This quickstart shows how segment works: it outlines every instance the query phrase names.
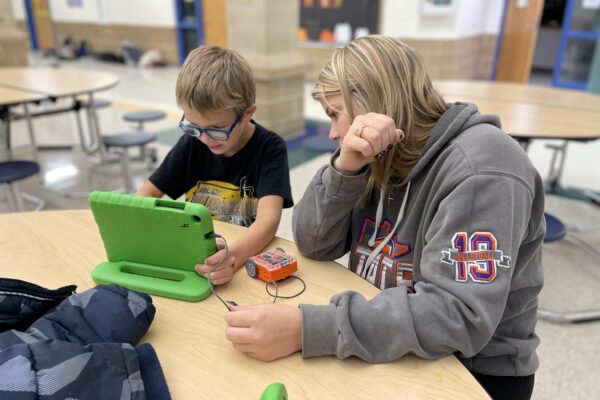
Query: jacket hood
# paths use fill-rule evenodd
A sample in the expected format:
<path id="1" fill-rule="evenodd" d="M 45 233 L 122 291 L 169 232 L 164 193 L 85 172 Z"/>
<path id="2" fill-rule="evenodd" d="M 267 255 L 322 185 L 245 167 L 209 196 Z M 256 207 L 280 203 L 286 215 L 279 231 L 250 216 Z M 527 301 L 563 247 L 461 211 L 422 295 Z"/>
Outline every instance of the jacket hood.
<path id="1" fill-rule="evenodd" d="M 406 178 L 399 185 L 404 186 L 422 171 L 436 156 L 447 143 L 470 127 L 481 124 L 491 124 L 500 128 L 500 120 L 498 116 L 494 115 L 481 115 L 476 105 L 469 103 L 456 102 L 448 105 L 448 109 L 441 117 L 433 129 L 430 136 L 423 149 L 421 156 Z"/>
<path id="2" fill-rule="evenodd" d="M 433 161 L 440 150 L 450 141 L 468 128 L 480 124 L 492 124 L 500 128 L 500 121 L 497 116 L 489 115 L 481 115 L 474 104 L 456 102 L 458 103 L 448 104 L 448 109 L 442 116 L 434 127 L 428 140 L 423 150 L 422 155 L 408 175 L 398 186 L 406 185 L 406 189 L 403 198 L 394 226 L 389 232 L 385 240 L 381 241 L 379 244 L 367 258 L 366 265 L 370 265 L 393 235 L 394 235 L 404 216 L 406 205 L 410 190 L 410 184 L 413 178 L 419 174 L 429 163 Z M 376 212 L 375 225 L 377 228 L 381 221 L 383 214 L 385 193 L 382 187 L 379 196 L 379 200 Z M 374 247 L 378 231 L 376 228 L 368 241 L 369 247 Z"/>

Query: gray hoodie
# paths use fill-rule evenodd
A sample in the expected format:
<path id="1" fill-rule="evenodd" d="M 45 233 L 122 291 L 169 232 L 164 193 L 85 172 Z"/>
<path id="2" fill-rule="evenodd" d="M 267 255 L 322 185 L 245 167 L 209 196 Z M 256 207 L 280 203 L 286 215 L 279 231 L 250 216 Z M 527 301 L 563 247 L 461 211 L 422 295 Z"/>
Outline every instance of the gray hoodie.
<path id="1" fill-rule="evenodd" d="M 544 192 L 541 178 L 520 146 L 500 129 L 498 117 L 480 115 L 475 104 L 451 104 L 434 128 L 418 162 L 405 180 L 396 184 L 390 194 L 375 193 L 361 209 L 356 206 L 365 186 L 366 173 L 353 176 L 344 175 L 333 168 L 333 160 L 317 172 L 293 213 L 293 232 L 298 249 L 306 256 L 321 260 L 333 260 L 350 251 L 349 269 L 382 290 L 371 301 L 351 290 L 334 296 L 329 305 L 301 305 L 303 316 L 303 357 L 335 354 L 339 359 L 354 355 L 371 362 L 388 362 L 409 353 L 429 359 L 455 354 L 469 370 L 484 374 L 503 376 L 526 376 L 535 372 L 539 364 L 536 351 L 539 341 L 535 331 L 538 296 L 543 284 L 541 256 L 544 233 Z"/>

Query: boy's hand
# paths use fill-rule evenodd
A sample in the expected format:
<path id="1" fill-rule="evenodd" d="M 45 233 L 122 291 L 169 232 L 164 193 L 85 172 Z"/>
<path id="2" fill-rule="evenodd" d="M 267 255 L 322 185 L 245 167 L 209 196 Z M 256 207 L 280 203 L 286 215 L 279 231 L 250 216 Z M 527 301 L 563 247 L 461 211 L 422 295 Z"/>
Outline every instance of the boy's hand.
<path id="1" fill-rule="evenodd" d="M 347 133 L 343 138 L 340 147 L 340 153 L 335 162 L 335 166 L 340 172 L 347 173 L 356 173 L 377 157 L 379 153 L 387 151 L 393 145 L 400 142 L 404 135 L 402 131 L 396 128 L 394 120 L 386 115 L 374 113 L 368 113 L 356 117 L 349 128 Z"/>
<path id="2" fill-rule="evenodd" d="M 220 238 L 217 239 L 217 252 L 204 260 L 204 264 L 199 264 L 195 266 L 196 273 L 208 278 L 208 274 L 210 273 L 210 280 L 213 285 L 220 285 L 226 283 L 231 280 L 235 271 L 235 256 L 229 251 L 226 256 L 224 241 Z"/>
<path id="3" fill-rule="evenodd" d="M 234 348 L 247 354 L 251 357 L 263 361 L 270 361 L 284 357 L 302 349 L 302 310 L 298 307 L 276 304 L 261 304 L 259 305 L 242 307 L 236 306 L 231 307 L 231 311 L 225 314 L 226 327 L 226 338 L 232 342 Z"/>

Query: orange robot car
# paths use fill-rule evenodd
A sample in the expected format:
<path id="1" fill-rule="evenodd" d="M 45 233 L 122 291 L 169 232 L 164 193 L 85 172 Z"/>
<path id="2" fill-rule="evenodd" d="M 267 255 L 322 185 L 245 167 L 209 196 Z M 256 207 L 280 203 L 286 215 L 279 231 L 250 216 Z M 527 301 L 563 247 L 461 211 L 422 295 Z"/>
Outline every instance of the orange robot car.
<path id="1" fill-rule="evenodd" d="M 277 248 L 252 257 L 246 261 L 245 267 L 247 272 L 250 277 L 260 279 L 266 282 L 277 281 L 283 280 L 297 271 L 297 258 L 287 253 L 281 248 Z"/>

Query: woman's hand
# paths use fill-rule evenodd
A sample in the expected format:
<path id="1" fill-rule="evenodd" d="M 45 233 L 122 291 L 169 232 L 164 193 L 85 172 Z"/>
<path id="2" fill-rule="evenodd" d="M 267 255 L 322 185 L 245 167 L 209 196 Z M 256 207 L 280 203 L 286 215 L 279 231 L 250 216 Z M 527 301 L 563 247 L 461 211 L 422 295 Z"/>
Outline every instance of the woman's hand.
<path id="1" fill-rule="evenodd" d="M 374 160 L 380 152 L 384 152 L 389 149 L 388 147 L 400 142 L 403 138 L 404 134 L 401 130 L 396 128 L 394 120 L 386 115 L 374 113 L 368 113 L 356 117 L 349 128 L 347 134 L 342 138 L 340 149 L 340 153 L 335 162 L 335 166 L 340 172 L 353 174 L 358 172 L 366 165 Z"/>
<path id="2" fill-rule="evenodd" d="M 263 361 L 270 361 L 284 357 L 302 349 L 302 313 L 299 307 L 276 304 L 262 304 L 258 305 L 242 307 L 238 306 L 232 306 L 230 311 L 224 316 L 227 325 L 226 332 L 227 339 L 232 342 L 234 348 L 247 354 L 251 357 Z"/>
<path id="3" fill-rule="evenodd" d="M 199 264 L 194 267 L 197 273 L 205 277 L 210 278 L 210 282 L 214 285 L 220 285 L 226 283 L 231 280 L 236 269 L 235 266 L 237 260 L 230 250 L 225 255 L 225 245 L 223 239 L 217 237 L 217 252 L 204 260 L 204 264 Z M 207 276 L 210 272 L 210 277 Z"/>

